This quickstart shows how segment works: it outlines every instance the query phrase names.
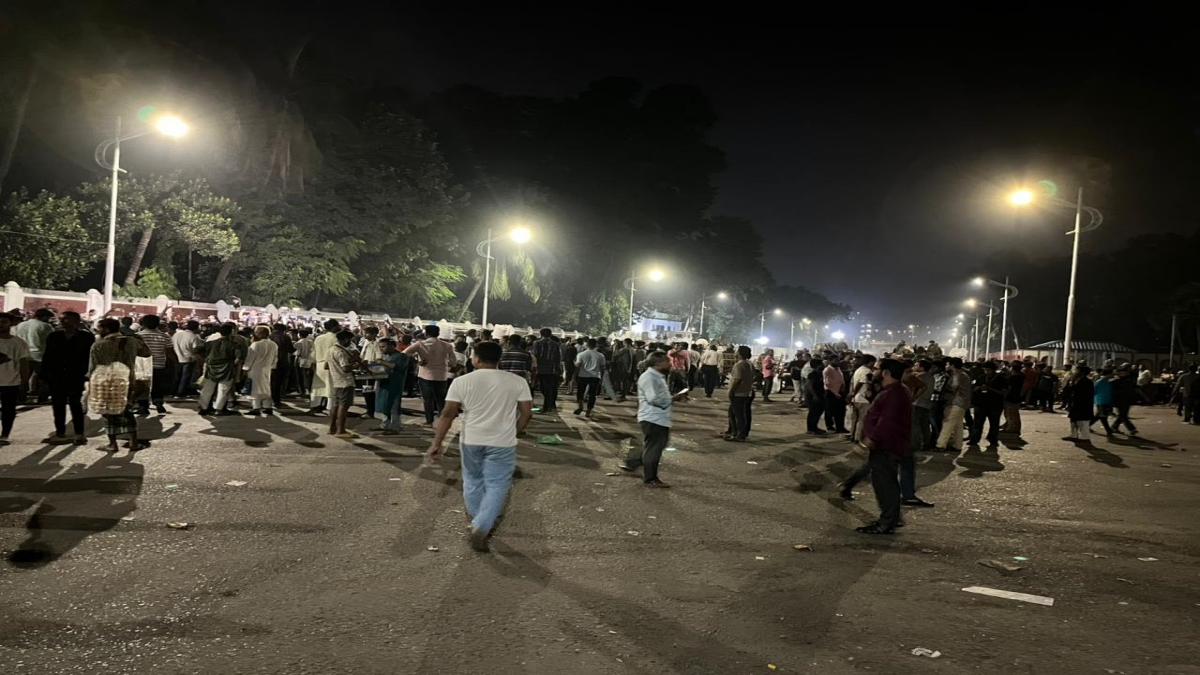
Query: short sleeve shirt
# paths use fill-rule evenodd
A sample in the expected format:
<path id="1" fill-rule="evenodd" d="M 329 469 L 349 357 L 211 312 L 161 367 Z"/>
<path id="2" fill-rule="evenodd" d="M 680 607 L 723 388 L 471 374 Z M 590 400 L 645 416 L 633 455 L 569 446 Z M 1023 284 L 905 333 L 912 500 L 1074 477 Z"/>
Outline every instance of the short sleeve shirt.
<path id="1" fill-rule="evenodd" d="M 30 359 L 30 349 L 24 340 L 14 335 L 6 339 L 0 338 L 0 352 L 10 359 L 7 363 L 0 364 L 0 386 L 20 386 L 20 360 Z"/>
<path id="2" fill-rule="evenodd" d="M 355 387 L 355 379 L 353 373 L 353 358 L 347 350 L 337 345 L 335 345 L 329 349 L 327 356 L 328 372 L 330 376 L 329 384 L 334 388 Z"/>
<path id="3" fill-rule="evenodd" d="M 461 444 L 474 446 L 513 447 L 517 445 L 516 426 L 518 402 L 532 400 L 528 383 L 512 373 L 489 368 L 476 370 L 469 374 L 454 378 L 447 391 L 446 400 L 459 403 L 462 411 Z"/>

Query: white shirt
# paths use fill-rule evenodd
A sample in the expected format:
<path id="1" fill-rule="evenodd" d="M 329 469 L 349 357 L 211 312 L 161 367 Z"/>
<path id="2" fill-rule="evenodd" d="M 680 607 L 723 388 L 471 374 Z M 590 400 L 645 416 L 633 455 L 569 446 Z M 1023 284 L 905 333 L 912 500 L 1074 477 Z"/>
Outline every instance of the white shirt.
<path id="1" fill-rule="evenodd" d="M 269 370 L 276 367 L 278 355 L 278 346 L 270 339 L 256 341 L 250 344 L 247 351 L 247 356 L 243 364 L 243 370 L 249 371 L 259 369 Z"/>
<path id="2" fill-rule="evenodd" d="M 475 445 L 499 447 L 513 447 L 517 446 L 516 427 L 518 401 L 532 401 L 529 385 L 523 378 L 508 372 L 487 368 L 454 378 L 448 389 L 446 400 L 459 403 L 462 410 L 462 422 L 460 441 L 463 445 Z"/>
<path id="3" fill-rule="evenodd" d="M 714 350 L 707 350 L 700 356 L 700 364 L 703 366 L 719 366 L 721 361 L 721 352 Z"/>
<path id="4" fill-rule="evenodd" d="M 854 403 L 869 403 L 870 401 L 866 398 L 865 394 L 867 390 L 866 384 L 870 382 L 872 371 L 870 367 L 864 365 L 857 368 L 852 376 L 851 383 L 851 391 L 854 391 L 859 385 L 863 385 L 858 390 L 853 399 Z"/>
<path id="5" fill-rule="evenodd" d="M 30 349 L 24 340 L 14 335 L 6 339 L 0 337 L 0 351 L 10 359 L 7 363 L 0 364 L 0 386 L 20 386 L 20 360 L 30 359 Z"/>
<path id="6" fill-rule="evenodd" d="M 36 318 L 31 318 L 18 324 L 12 328 L 11 334 L 25 342 L 29 351 L 28 358 L 36 362 L 41 362 L 47 339 L 54 328 L 50 323 Z"/>
<path id="7" fill-rule="evenodd" d="M 181 363 L 189 363 L 195 361 L 195 352 L 203 343 L 199 336 L 192 332 L 186 329 L 179 329 L 172 338 L 172 343 L 177 359 Z"/>

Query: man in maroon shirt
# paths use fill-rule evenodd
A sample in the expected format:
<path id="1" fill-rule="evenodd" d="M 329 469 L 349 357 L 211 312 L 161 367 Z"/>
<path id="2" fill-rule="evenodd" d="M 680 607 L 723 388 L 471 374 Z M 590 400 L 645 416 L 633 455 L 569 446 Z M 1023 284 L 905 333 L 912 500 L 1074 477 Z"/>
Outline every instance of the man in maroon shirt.
<path id="1" fill-rule="evenodd" d="M 901 382 L 905 368 L 901 362 L 893 359 L 884 359 L 879 366 L 883 380 L 883 387 L 873 400 L 864 420 L 864 445 L 868 448 L 872 482 L 881 513 L 878 521 L 855 529 L 861 534 L 893 534 L 900 521 L 901 494 L 897 474 L 898 461 L 910 453 L 911 431 L 911 398 Z"/>

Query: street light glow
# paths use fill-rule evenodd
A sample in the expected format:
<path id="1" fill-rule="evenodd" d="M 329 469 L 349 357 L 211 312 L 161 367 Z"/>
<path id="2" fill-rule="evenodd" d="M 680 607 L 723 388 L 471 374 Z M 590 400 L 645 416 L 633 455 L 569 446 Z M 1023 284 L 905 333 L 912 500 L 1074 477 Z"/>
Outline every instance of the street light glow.
<path id="1" fill-rule="evenodd" d="M 727 299 L 728 295 L 724 292 L 719 292 L 716 296 L 717 298 L 722 300 Z"/>
<path id="2" fill-rule="evenodd" d="M 783 313 L 782 309 L 777 308 L 773 310 L 773 313 L 778 316 L 783 314 Z"/>
<path id="3" fill-rule="evenodd" d="M 522 244 L 530 241 L 532 234 L 529 229 L 522 227 L 515 227 L 509 234 L 510 237 L 515 243 Z"/>
<path id="4" fill-rule="evenodd" d="M 841 331 L 836 331 L 831 335 L 836 341 L 841 341 L 845 339 L 845 334 Z"/>
<path id="5" fill-rule="evenodd" d="M 985 283 L 985 279 L 981 276 L 973 279 L 972 282 L 975 286 L 979 287 L 983 287 Z"/>
<path id="6" fill-rule="evenodd" d="M 662 281 L 665 277 L 665 273 L 660 269 L 654 269 L 648 274 L 649 278 L 653 281 Z"/>
<path id="7" fill-rule="evenodd" d="M 965 303 L 970 307 L 975 307 L 978 305 L 978 301 L 974 298 L 970 298 L 965 301 Z"/>
<path id="8" fill-rule="evenodd" d="M 761 345 L 764 345 L 768 343 L 768 338 L 764 336 L 760 336 L 760 337 L 755 339 L 755 342 Z"/>
<path id="9" fill-rule="evenodd" d="M 1033 192 L 1027 189 L 1020 189 L 1009 194 L 1009 201 L 1015 206 L 1023 206 L 1028 205 L 1033 202 L 1034 198 Z"/>
<path id="10" fill-rule="evenodd" d="M 157 119 L 155 123 L 155 127 L 158 132 L 167 136 L 176 138 L 184 136 L 189 130 L 188 125 L 179 118 L 174 116 L 164 116 Z"/>
<path id="11" fill-rule="evenodd" d="M 795 343 L 795 347 L 799 349 L 804 347 L 803 346 L 803 342 L 801 341 L 796 341 Z"/>

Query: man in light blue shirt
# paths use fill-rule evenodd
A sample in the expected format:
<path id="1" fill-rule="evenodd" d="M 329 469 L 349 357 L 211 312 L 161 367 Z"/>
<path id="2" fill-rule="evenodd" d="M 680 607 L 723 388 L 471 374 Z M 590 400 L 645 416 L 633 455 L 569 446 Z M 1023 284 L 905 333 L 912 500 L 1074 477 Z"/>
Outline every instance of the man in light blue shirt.
<path id="1" fill-rule="evenodd" d="M 638 410 L 638 420 L 644 435 L 643 449 L 632 448 L 619 467 L 624 472 L 634 472 L 639 466 L 643 467 L 644 483 L 647 487 L 658 488 L 671 487 L 658 479 L 658 468 L 662 454 L 669 441 L 673 402 L 688 400 L 686 390 L 672 396 L 665 377 L 671 371 L 670 360 L 662 351 L 651 353 L 647 358 L 647 368 L 639 378 L 637 385 L 639 405 Z"/>

